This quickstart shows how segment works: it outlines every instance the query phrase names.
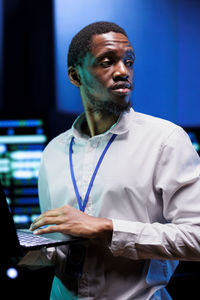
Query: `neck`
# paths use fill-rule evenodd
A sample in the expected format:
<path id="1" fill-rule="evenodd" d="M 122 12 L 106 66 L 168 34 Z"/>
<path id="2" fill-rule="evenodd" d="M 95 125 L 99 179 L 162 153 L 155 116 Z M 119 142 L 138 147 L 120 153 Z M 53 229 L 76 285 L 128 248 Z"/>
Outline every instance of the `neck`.
<path id="1" fill-rule="evenodd" d="M 115 116 L 115 115 L 103 112 L 94 112 L 88 109 L 85 109 L 85 111 L 86 119 L 87 123 L 84 129 L 83 129 L 85 132 L 86 133 L 92 137 L 93 136 L 101 134 L 105 132 L 110 129 L 110 127 L 116 123 L 119 117 L 120 116 Z"/>

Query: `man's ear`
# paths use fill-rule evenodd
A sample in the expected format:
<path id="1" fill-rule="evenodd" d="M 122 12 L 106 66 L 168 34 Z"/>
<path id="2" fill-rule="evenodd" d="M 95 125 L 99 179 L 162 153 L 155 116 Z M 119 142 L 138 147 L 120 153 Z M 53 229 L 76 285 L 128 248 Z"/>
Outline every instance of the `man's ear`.
<path id="1" fill-rule="evenodd" d="M 78 87 L 80 87 L 81 83 L 81 79 L 78 71 L 75 67 L 70 66 L 68 69 L 68 76 L 71 83 Z"/>

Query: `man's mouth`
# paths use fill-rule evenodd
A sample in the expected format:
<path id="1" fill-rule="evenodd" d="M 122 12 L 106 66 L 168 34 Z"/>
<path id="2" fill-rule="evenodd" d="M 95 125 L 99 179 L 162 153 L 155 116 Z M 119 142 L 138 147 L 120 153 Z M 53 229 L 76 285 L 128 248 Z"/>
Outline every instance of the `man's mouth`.
<path id="1" fill-rule="evenodd" d="M 111 90 L 115 93 L 123 95 L 129 94 L 132 89 L 132 85 L 130 83 L 126 82 L 122 83 L 118 83 L 114 84 L 111 88 Z"/>

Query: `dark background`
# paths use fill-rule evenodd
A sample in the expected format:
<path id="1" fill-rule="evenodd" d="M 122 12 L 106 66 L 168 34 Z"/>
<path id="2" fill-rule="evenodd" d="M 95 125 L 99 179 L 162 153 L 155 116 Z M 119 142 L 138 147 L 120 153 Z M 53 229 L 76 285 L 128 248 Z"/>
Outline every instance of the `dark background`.
<path id="1" fill-rule="evenodd" d="M 39 1 L 13 0 L 2 1 L 3 5 L 3 66 L 2 87 L 0 105 L 0 112 L 1 116 L 11 118 L 44 118 L 47 130 L 47 134 L 49 140 L 59 133 L 69 128 L 77 114 L 62 112 L 58 112 L 56 105 L 54 71 L 54 43 L 53 20 L 52 2 L 48 0 Z"/>
<path id="2" fill-rule="evenodd" d="M 47 130 L 47 134 L 49 140 L 59 133 L 69 128 L 77 115 L 77 111 L 66 111 L 66 109 L 58 109 L 58 93 L 56 84 L 55 57 L 54 2 L 47 0 L 35 0 L 31 1 L 23 0 L 0 0 L 0 22 L 1 26 L 0 35 L 0 57 L 0 117 L 7 118 L 24 118 L 39 117 L 44 118 Z M 1 283 L 1 288 L 4 287 L 7 296 L 0 299 L 48 299 L 53 273 L 53 268 L 45 268 L 40 270 L 31 271 L 27 269 L 19 269 L 19 276 L 16 280 L 7 279 Z M 185 262 L 179 265 L 175 274 L 169 284 L 168 289 L 173 299 L 198 299 L 200 274 L 199 267 L 199 263 Z M 200 126 L 200 122 L 196 117 L 196 113 L 199 112 L 199 100 L 198 87 L 196 87 L 196 92 L 188 96 L 186 106 L 186 111 L 183 113 L 188 121 L 187 107 L 191 100 L 190 114 L 193 110 L 196 118 L 195 126 Z M 194 16 L 196 16 L 196 8 L 200 6 L 198 1 L 191 1 L 194 12 Z M 199 82 L 199 74 L 195 74 L 194 82 Z M 199 57 L 196 57 L 196 63 L 199 64 Z M 188 5 L 189 1 L 183 1 L 181 2 Z M 184 73 L 184 65 L 180 68 Z M 177 6 L 181 1 L 175 1 Z M 142 109 L 141 103 L 138 107 Z M 151 102 L 154 96 L 151 95 Z M 187 74 L 187 76 L 192 76 L 192 74 Z M 24 292 L 28 290 L 28 295 Z"/>

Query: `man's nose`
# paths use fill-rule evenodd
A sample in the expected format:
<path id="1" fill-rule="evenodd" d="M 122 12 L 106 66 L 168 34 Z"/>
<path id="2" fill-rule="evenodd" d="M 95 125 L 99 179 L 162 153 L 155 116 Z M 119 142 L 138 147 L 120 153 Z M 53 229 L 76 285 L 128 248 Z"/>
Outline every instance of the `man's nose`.
<path id="1" fill-rule="evenodd" d="M 128 71 L 123 61 L 120 61 L 116 64 L 115 69 L 113 75 L 113 79 L 114 81 L 121 80 L 126 80 L 129 76 Z"/>

